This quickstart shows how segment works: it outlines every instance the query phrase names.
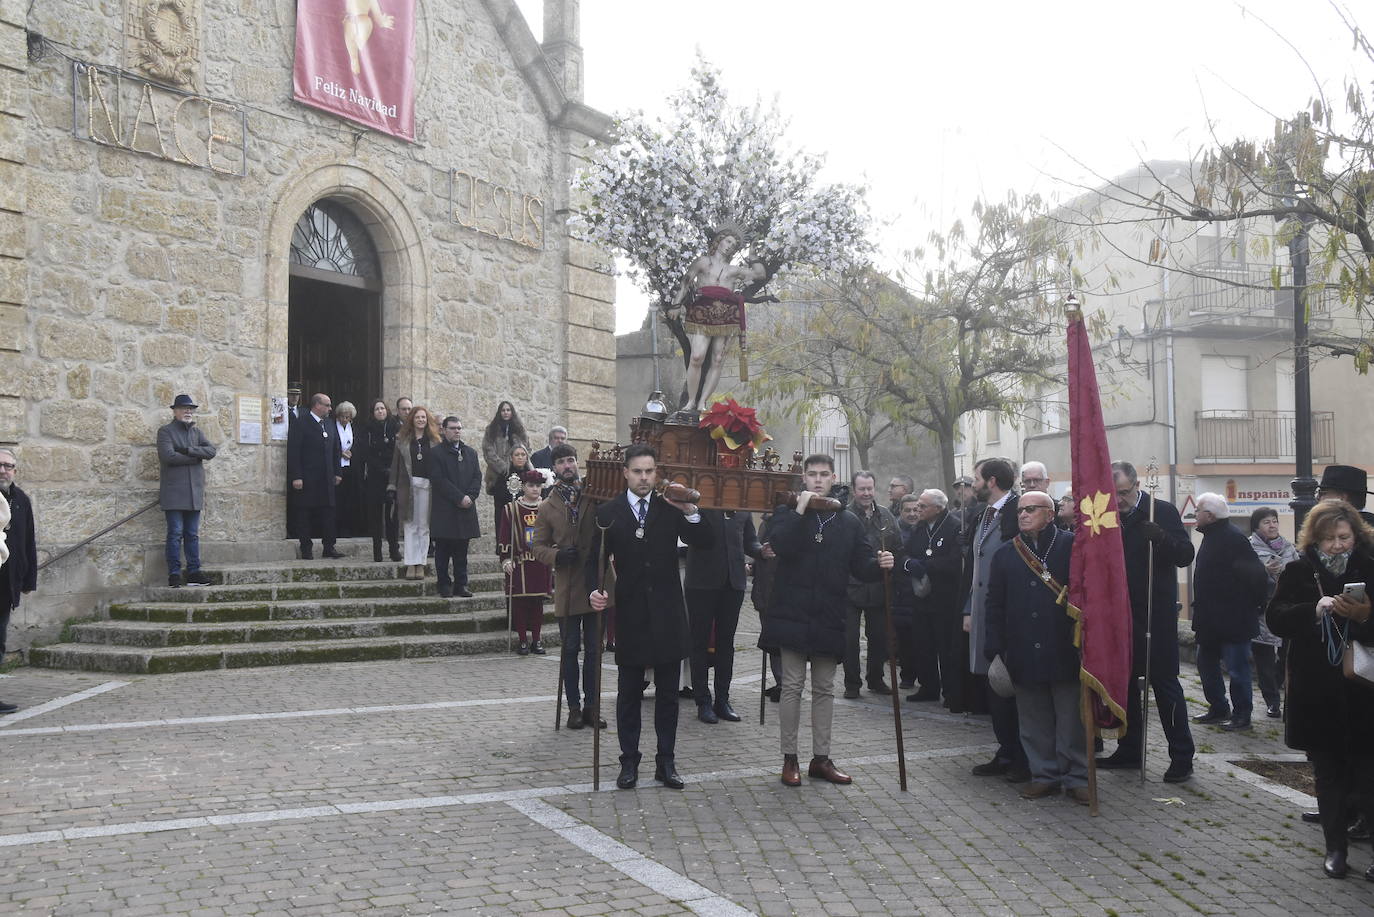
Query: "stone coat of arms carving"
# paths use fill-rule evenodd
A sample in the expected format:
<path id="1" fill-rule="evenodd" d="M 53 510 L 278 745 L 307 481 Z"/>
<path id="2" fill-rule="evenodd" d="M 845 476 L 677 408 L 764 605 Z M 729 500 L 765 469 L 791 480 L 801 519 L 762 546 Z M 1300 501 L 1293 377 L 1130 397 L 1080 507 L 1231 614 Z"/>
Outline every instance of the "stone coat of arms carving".
<path id="1" fill-rule="evenodd" d="M 159 82 L 187 89 L 195 87 L 198 58 L 202 0 L 126 0 L 125 32 L 126 38 L 126 59 L 130 69 Z"/>

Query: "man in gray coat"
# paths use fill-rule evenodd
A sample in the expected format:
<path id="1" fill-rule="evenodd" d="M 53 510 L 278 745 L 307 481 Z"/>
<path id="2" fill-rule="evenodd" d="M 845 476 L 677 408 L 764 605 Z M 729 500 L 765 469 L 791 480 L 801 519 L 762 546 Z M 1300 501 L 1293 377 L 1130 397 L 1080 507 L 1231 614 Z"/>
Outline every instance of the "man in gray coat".
<path id="1" fill-rule="evenodd" d="M 186 583 L 190 585 L 209 585 L 209 580 L 200 568 L 198 528 L 204 497 L 204 462 L 215 457 L 216 449 L 195 425 L 194 414 L 198 407 L 188 394 L 178 394 L 171 406 L 174 419 L 157 431 L 157 445 L 160 464 L 159 501 L 166 517 L 166 556 L 170 587 L 181 587 L 182 553 L 185 549 Z"/>

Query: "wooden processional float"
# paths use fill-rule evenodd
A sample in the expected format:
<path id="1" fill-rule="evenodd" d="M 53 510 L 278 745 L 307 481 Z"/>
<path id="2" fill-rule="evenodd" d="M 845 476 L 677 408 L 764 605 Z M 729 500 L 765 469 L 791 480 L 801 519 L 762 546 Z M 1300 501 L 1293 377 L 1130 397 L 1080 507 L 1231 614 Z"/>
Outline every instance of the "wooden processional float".
<path id="1" fill-rule="evenodd" d="M 771 448 L 760 454 L 751 451 L 745 455 L 723 455 L 709 431 L 691 423 L 675 423 L 642 416 L 631 421 L 631 444 L 647 444 L 657 452 L 658 492 L 674 484 L 696 493 L 682 493 L 674 486 L 669 496 L 698 504 L 703 509 L 768 513 L 781 504 L 795 505 L 798 491 L 802 489 L 802 452 L 794 452 L 792 464 L 783 471 L 781 456 Z M 596 501 L 611 500 L 624 492 L 623 455 L 626 446 L 619 443 L 607 450 L 594 440 L 586 465 L 584 492 Z M 832 511 L 840 509 L 839 501 L 826 497 L 812 497 L 807 510 Z"/>

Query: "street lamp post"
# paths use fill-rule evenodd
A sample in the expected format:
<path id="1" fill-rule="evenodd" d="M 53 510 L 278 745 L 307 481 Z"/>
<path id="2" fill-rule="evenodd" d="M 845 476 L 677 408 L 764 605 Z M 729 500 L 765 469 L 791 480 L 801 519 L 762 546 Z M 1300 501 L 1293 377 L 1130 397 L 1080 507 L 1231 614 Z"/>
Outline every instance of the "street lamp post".
<path id="1" fill-rule="evenodd" d="M 1294 514 L 1295 533 L 1300 531 L 1307 513 L 1316 503 L 1315 496 L 1318 484 L 1313 474 L 1312 425 L 1308 324 L 1307 273 L 1309 258 L 1309 234 L 1312 216 L 1301 210 L 1298 214 L 1299 228 L 1289 243 L 1289 248 L 1294 296 L 1294 384 L 1296 476 L 1291 485 L 1294 496 L 1290 504 Z"/>

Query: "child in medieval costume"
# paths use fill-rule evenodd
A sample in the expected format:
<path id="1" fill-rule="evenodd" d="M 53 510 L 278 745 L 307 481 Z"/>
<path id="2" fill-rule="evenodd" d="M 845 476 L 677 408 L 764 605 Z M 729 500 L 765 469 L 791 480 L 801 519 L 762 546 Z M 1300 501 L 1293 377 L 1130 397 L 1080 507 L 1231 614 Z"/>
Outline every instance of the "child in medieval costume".
<path id="1" fill-rule="evenodd" d="M 545 651 L 540 636 L 543 617 L 543 606 L 553 592 L 552 573 L 546 565 L 535 559 L 532 548 L 542 489 L 545 484 L 545 474 L 536 468 L 510 477 L 511 490 L 519 487 L 519 494 L 505 509 L 498 523 L 497 544 L 505 577 L 505 591 L 511 605 L 512 626 L 519 638 L 518 653 L 544 655 Z"/>

